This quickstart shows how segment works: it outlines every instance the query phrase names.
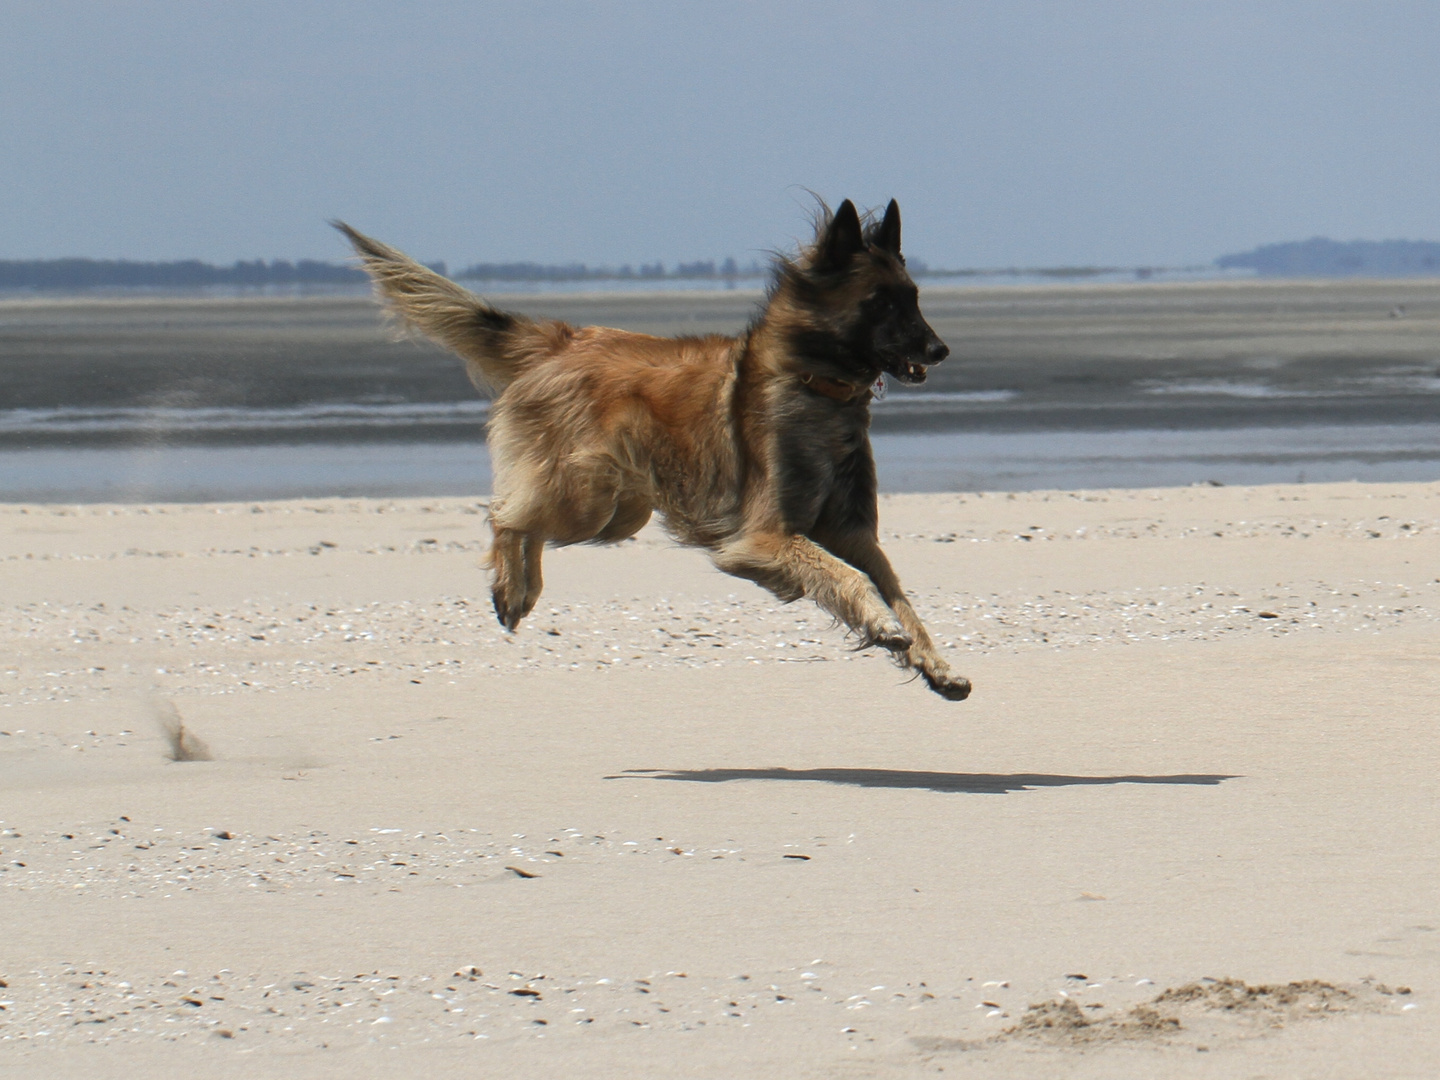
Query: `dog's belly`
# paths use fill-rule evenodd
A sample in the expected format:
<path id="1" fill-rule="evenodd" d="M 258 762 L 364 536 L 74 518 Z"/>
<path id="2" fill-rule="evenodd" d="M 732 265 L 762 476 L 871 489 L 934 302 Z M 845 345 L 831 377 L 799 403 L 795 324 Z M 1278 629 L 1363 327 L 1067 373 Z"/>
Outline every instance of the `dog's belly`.
<path id="1" fill-rule="evenodd" d="M 629 491 L 621 491 L 617 499 L 614 512 L 609 521 L 600 531 L 595 538 L 598 542 L 607 543 L 617 542 L 633 536 L 649 522 L 653 512 L 653 505 L 648 493 Z"/>

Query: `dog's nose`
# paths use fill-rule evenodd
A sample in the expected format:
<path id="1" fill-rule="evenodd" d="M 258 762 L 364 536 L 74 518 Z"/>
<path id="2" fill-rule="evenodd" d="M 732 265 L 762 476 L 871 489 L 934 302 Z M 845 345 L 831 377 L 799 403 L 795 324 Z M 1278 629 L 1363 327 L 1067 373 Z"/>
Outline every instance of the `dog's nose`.
<path id="1" fill-rule="evenodd" d="M 929 365 L 941 362 L 949 355 L 950 351 L 948 347 L 943 341 L 936 339 L 926 346 L 925 351 L 926 361 Z"/>

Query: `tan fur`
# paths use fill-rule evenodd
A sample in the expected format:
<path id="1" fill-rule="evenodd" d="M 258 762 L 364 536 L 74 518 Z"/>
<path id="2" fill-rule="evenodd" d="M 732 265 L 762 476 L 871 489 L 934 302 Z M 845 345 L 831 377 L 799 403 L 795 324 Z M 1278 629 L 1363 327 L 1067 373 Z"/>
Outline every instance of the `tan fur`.
<path id="1" fill-rule="evenodd" d="M 869 522 L 815 527 L 803 536 L 787 525 L 781 495 L 783 427 L 813 421 L 817 439 L 848 429 L 827 425 L 839 409 L 868 409 L 868 399 L 847 405 L 802 383 L 802 377 L 834 378 L 835 372 L 804 368 L 786 343 L 813 318 L 782 274 L 762 315 L 745 335 L 665 339 L 601 327 L 582 328 L 505 313 L 398 252 L 338 223 L 355 246 L 383 304 L 400 320 L 463 356 L 476 383 L 496 391 L 487 431 L 494 471 L 492 574 L 496 615 L 512 631 L 534 607 L 542 589 L 543 546 L 618 541 L 637 533 L 657 510 L 678 541 L 708 550 L 719 569 L 756 582 L 787 602 L 807 596 L 858 634 L 862 645 L 881 645 L 944 696 L 958 700 L 970 692 L 967 680 L 951 674 L 900 587 L 873 526 L 873 485 Z M 842 296 L 837 306 L 861 302 L 862 281 L 852 297 Z"/>

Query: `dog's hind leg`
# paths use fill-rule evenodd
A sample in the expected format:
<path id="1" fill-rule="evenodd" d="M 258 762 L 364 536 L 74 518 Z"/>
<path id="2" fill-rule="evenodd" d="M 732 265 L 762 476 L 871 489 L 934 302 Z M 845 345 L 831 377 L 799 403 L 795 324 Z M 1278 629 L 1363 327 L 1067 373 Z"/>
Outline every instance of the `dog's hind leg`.
<path id="1" fill-rule="evenodd" d="M 904 653 L 897 652 L 896 656 L 904 665 L 918 671 L 932 690 L 949 700 L 964 700 L 971 693 L 971 685 L 968 679 L 952 673 L 905 594 L 893 567 L 875 539 L 870 536 L 856 533 L 845 537 L 823 537 L 825 547 L 865 573 L 875 585 L 884 601 L 895 614 L 913 641 Z"/>
<path id="2" fill-rule="evenodd" d="M 878 645 L 902 655 L 912 646 L 913 638 L 884 601 L 871 580 L 854 568 L 804 536 L 752 535 L 728 543 L 712 555 L 717 567 L 726 572 L 758 583 L 786 602 L 805 596 L 860 635 L 863 646 Z"/>
<path id="3" fill-rule="evenodd" d="M 541 561 L 544 539 L 536 534 L 494 524 L 494 540 L 490 555 L 493 576 L 492 597 L 497 617 L 507 630 L 514 631 L 521 621 L 534 607 L 542 588 Z"/>
<path id="4" fill-rule="evenodd" d="M 521 618 L 529 615 L 534 608 L 543 589 L 542 560 L 545 542 L 542 537 L 534 533 L 527 533 L 522 544 L 523 567 L 525 586 L 525 596 L 520 614 Z"/>

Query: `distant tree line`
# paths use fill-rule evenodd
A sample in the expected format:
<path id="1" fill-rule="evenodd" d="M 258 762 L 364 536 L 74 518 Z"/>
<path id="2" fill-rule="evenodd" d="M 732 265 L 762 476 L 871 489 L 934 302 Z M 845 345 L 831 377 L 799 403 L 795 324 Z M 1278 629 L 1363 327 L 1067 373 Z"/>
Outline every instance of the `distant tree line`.
<path id="1" fill-rule="evenodd" d="M 932 268 L 914 259 L 907 261 L 907 268 L 913 278 L 917 278 L 1034 277 L 1063 279 L 1097 277 L 1132 272 L 1138 277 L 1144 278 L 1152 276 L 1164 269 L 1151 267 L 1131 268 L 1099 266 L 1037 267 L 1010 267 L 955 269 Z"/>
<path id="2" fill-rule="evenodd" d="M 244 287 L 319 284 L 364 284 L 367 276 L 354 266 L 311 260 L 238 261 L 225 267 L 193 259 L 168 262 L 66 258 L 49 260 L 0 260 L 0 289 L 59 290 L 115 287 L 190 288 L 213 286 Z M 587 266 L 583 264 L 548 265 L 532 262 L 480 263 L 464 268 L 455 276 L 471 280 L 541 282 L 598 280 L 731 279 L 762 275 L 762 268 L 754 262 L 743 268 L 731 257 L 718 265 L 714 260 L 680 263 L 670 270 L 661 262 L 615 268 Z M 428 264 L 442 274 L 447 272 L 445 262 Z"/>
<path id="3" fill-rule="evenodd" d="M 363 272 L 354 266 L 314 260 L 241 260 L 225 267 L 192 259 L 169 262 L 67 258 L 50 260 L 0 260 L 0 290 L 80 290 L 98 288 L 170 288 L 291 286 L 296 285 L 363 285 L 367 279 Z M 502 282 L 545 282 L 697 280 L 729 281 L 762 277 L 767 272 L 756 260 L 742 266 L 732 257 L 719 262 L 708 260 L 678 263 L 668 268 L 662 261 L 608 268 L 575 263 L 557 265 L 532 262 L 478 263 L 462 268 L 455 277 L 475 281 Z M 914 277 L 947 278 L 1010 276 L 1021 277 L 1082 278 L 1122 272 L 1114 267 L 1009 268 L 948 270 L 929 267 L 915 258 L 908 265 Z M 1253 253 L 1218 260 L 1220 265 L 1248 266 Z M 439 273 L 447 273 L 445 262 L 428 264 Z M 1258 250 L 1263 253 L 1297 245 L 1277 245 Z M 1435 272 L 1408 267 L 1396 273 Z M 1137 276 L 1148 277 L 1157 270 L 1135 270 Z M 1410 245 L 1435 250 L 1440 254 L 1440 245 Z M 1440 267 L 1433 253 L 1427 266 Z"/>
<path id="4" fill-rule="evenodd" d="M 498 281 L 527 281 L 644 280 L 681 279 L 692 280 L 715 279 L 721 280 L 763 276 L 765 271 L 754 261 L 742 268 L 732 256 L 717 265 L 714 260 L 679 263 L 668 271 L 663 262 L 641 264 L 637 267 L 627 264 L 617 267 L 592 267 L 582 263 L 559 265 L 546 265 L 530 262 L 496 263 L 479 263 L 463 268 L 455 276 L 462 279 Z"/>
<path id="5" fill-rule="evenodd" d="M 330 284 L 363 283 L 366 276 L 357 268 L 313 260 L 238 261 L 228 266 L 217 266 L 194 259 L 169 262 L 150 262 L 66 258 L 49 260 L 0 260 L 0 289 L 78 289 L 112 287 L 149 287 L 258 286 L 282 284 Z"/>
<path id="6" fill-rule="evenodd" d="M 1265 245 L 1248 252 L 1223 256 L 1215 262 L 1221 269 L 1238 268 L 1252 269 L 1263 276 L 1440 276 L 1440 243 L 1421 241 L 1358 241 L 1340 242 L 1321 237 L 1303 241 Z"/>

